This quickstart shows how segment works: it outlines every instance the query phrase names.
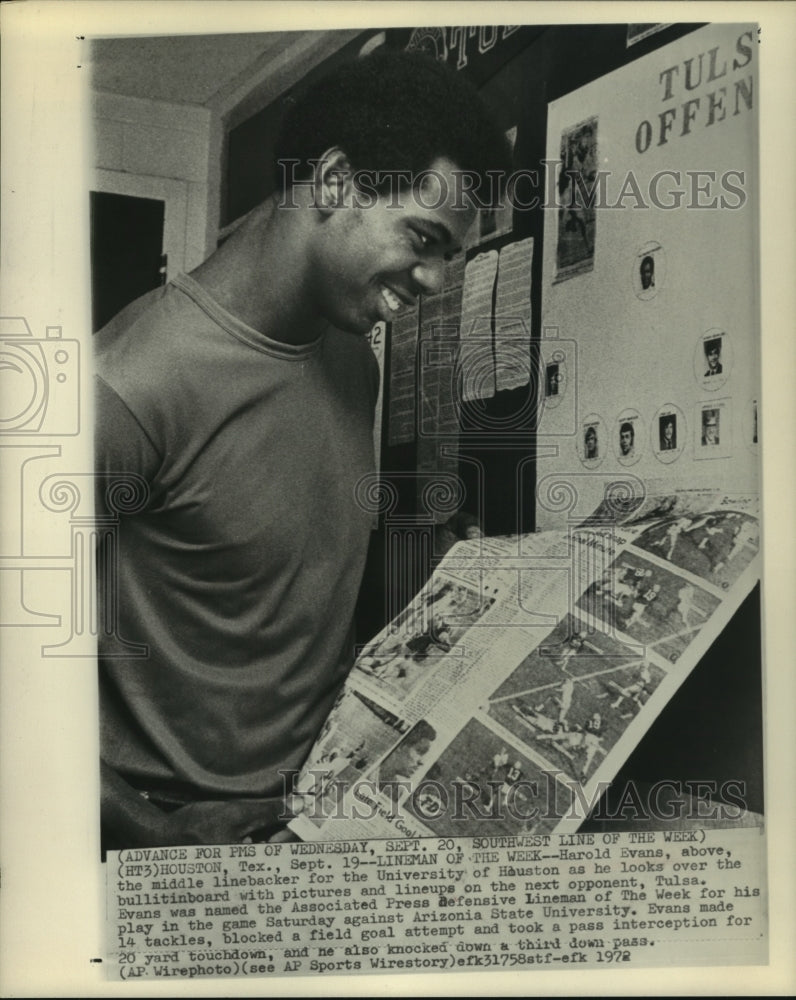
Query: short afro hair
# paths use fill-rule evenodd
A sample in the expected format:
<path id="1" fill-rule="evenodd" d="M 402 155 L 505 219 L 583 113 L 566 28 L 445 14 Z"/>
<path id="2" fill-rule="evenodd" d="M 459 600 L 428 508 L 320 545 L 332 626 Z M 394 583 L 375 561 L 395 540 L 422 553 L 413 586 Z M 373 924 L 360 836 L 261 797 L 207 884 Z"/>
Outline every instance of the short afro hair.
<path id="1" fill-rule="evenodd" d="M 713 352 L 720 353 L 721 351 L 721 338 L 716 337 L 708 340 L 704 342 L 704 347 L 703 347 L 705 355 L 707 356 Z"/>
<path id="2" fill-rule="evenodd" d="M 436 739 L 437 735 L 436 729 L 425 719 L 420 719 L 406 736 L 402 742 L 405 744 L 416 744 L 423 739 L 432 742 Z"/>
<path id="3" fill-rule="evenodd" d="M 354 171 L 368 171 L 383 175 L 407 171 L 413 179 L 440 157 L 447 157 L 461 170 L 473 173 L 491 190 L 487 172 L 497 172 L 502 185 L 511 169 L 511 154 L 505 137 L 475 87 L 462 76 L 424 53 L 382 49 L 340 67 L 316 82 L 288 107 L 275 146 L 277 186 L 280 190 L 295 181 L 311 179 L 314 164 L 329 148 L 338 147 L 346 154 Z M 383 191 L 387 184 L 376 180 L 375 189 Z M 293 169 L 282 168 L 292 160 Z"/>

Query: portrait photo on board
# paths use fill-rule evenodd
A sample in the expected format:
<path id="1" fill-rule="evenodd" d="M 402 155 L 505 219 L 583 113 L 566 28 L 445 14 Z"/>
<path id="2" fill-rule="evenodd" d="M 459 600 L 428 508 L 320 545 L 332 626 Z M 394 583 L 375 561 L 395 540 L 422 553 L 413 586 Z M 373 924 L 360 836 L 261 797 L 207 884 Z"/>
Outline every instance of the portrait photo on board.
<path id="1" fill-rule="evenodd" d="M 664 286 L 666 274 L 666 256 L 660 241 L 651 241 L 646 243 L 637 250 L 633 258 L 631 278 L 635 294 L 638 299 L 644 301 L 654 298 Z"/>
<path id="2" fill-rule="evenodd" d="M 558 236 L 556 281 L 593 269 L 596 228 L 596 209 L 589 194 L 595 182 L 598 164 L 598 150 L 597 143 L 598 117 L 592 117 L 564 131 L 561 137 L 560 153 L 561 165 L 558 181 Z"/>

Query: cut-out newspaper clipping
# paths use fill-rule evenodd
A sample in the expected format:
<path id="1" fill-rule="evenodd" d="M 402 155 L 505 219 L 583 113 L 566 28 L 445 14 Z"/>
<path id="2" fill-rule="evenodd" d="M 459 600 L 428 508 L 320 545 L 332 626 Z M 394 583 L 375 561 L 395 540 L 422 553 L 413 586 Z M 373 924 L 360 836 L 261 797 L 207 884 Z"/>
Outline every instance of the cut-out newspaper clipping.
<path id="1" fill-rule="evenodd" d="M 410 604 L 364 648 L 292 792 L 294 842 L 132 850 L 109 855 L 109 970 L 121 978 L 496 969 L 765 963 L 767 924 L 762 817 L 746 810 L 743 787 L 733 781 L 710 789 L 671 781 L 631 792 L 620 815 L 638 821 L 621 832 L 577 832 L 619 768 L 758 580 L 758 496 L 705 489 L 680 489 L 643 497 L 608 496 L 592 517 L 566 530 L 464 541 L 453 548 Z"/>

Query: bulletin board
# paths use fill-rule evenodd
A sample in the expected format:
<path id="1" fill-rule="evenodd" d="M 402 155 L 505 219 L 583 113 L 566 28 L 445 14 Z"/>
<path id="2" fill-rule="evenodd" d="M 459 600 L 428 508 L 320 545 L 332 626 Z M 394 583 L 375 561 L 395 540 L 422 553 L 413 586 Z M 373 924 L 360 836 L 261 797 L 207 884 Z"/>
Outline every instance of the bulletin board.
<path id="1" fill-rule="evenodd" d="M 537 528 L 561 528 L 568 518 L 589 515 L 612 482 L 648 484 L 662 480 L 676 485 L 756 489 L 758 474 L 759 316 L 757 144 L 757 31 L 751 25 L 708 25 L 549 104 L 546 158 L 556 162 L 555 204 L 546 205 L 539 366 Z M 555 486 L 563 481 L 571 487 L 564 505 Z"/>

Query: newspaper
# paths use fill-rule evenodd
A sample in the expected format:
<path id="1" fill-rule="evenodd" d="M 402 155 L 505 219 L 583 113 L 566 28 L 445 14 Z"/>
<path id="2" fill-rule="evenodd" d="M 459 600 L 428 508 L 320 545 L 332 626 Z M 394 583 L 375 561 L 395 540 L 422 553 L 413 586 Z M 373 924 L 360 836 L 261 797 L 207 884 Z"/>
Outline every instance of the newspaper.
<path id="1" fill-rule="evenodd" d="M 634 802 L 633 821 L 612 829 L 581 825 L 619 767 L 754 585 L 758 574 L 758 497 L 753 493 L 681 488 L 634 498 L 613 490 L 591 517 L 564 530 L 464 541 L 453 548 L 411 603 L 363 649 L 293 789 L 293 841 L 133 849 L 108 853 L 105 974 L 120 981 L 380 973 L 510 971 L 727 965 L 760 967 L 768 957 L 768 891 L 762 816 L 747 811 L 741 788 L 688 789 L 666 800 L 654 786 Z"/>
<path id="2" fill-rule="evenodd" d="M 575 830 L 593 803 L 758 579 L 759 522 L 758 496 L 707 489 L 680 489 L 635 500 L 609 498 L 586 520 L 566 530 L 471 540 L 455 545 L 411 603 L 363 649 L 294 787 L 292 830 L 304 840 L 337 840 L 391 837 L 514 835 Z"/>

